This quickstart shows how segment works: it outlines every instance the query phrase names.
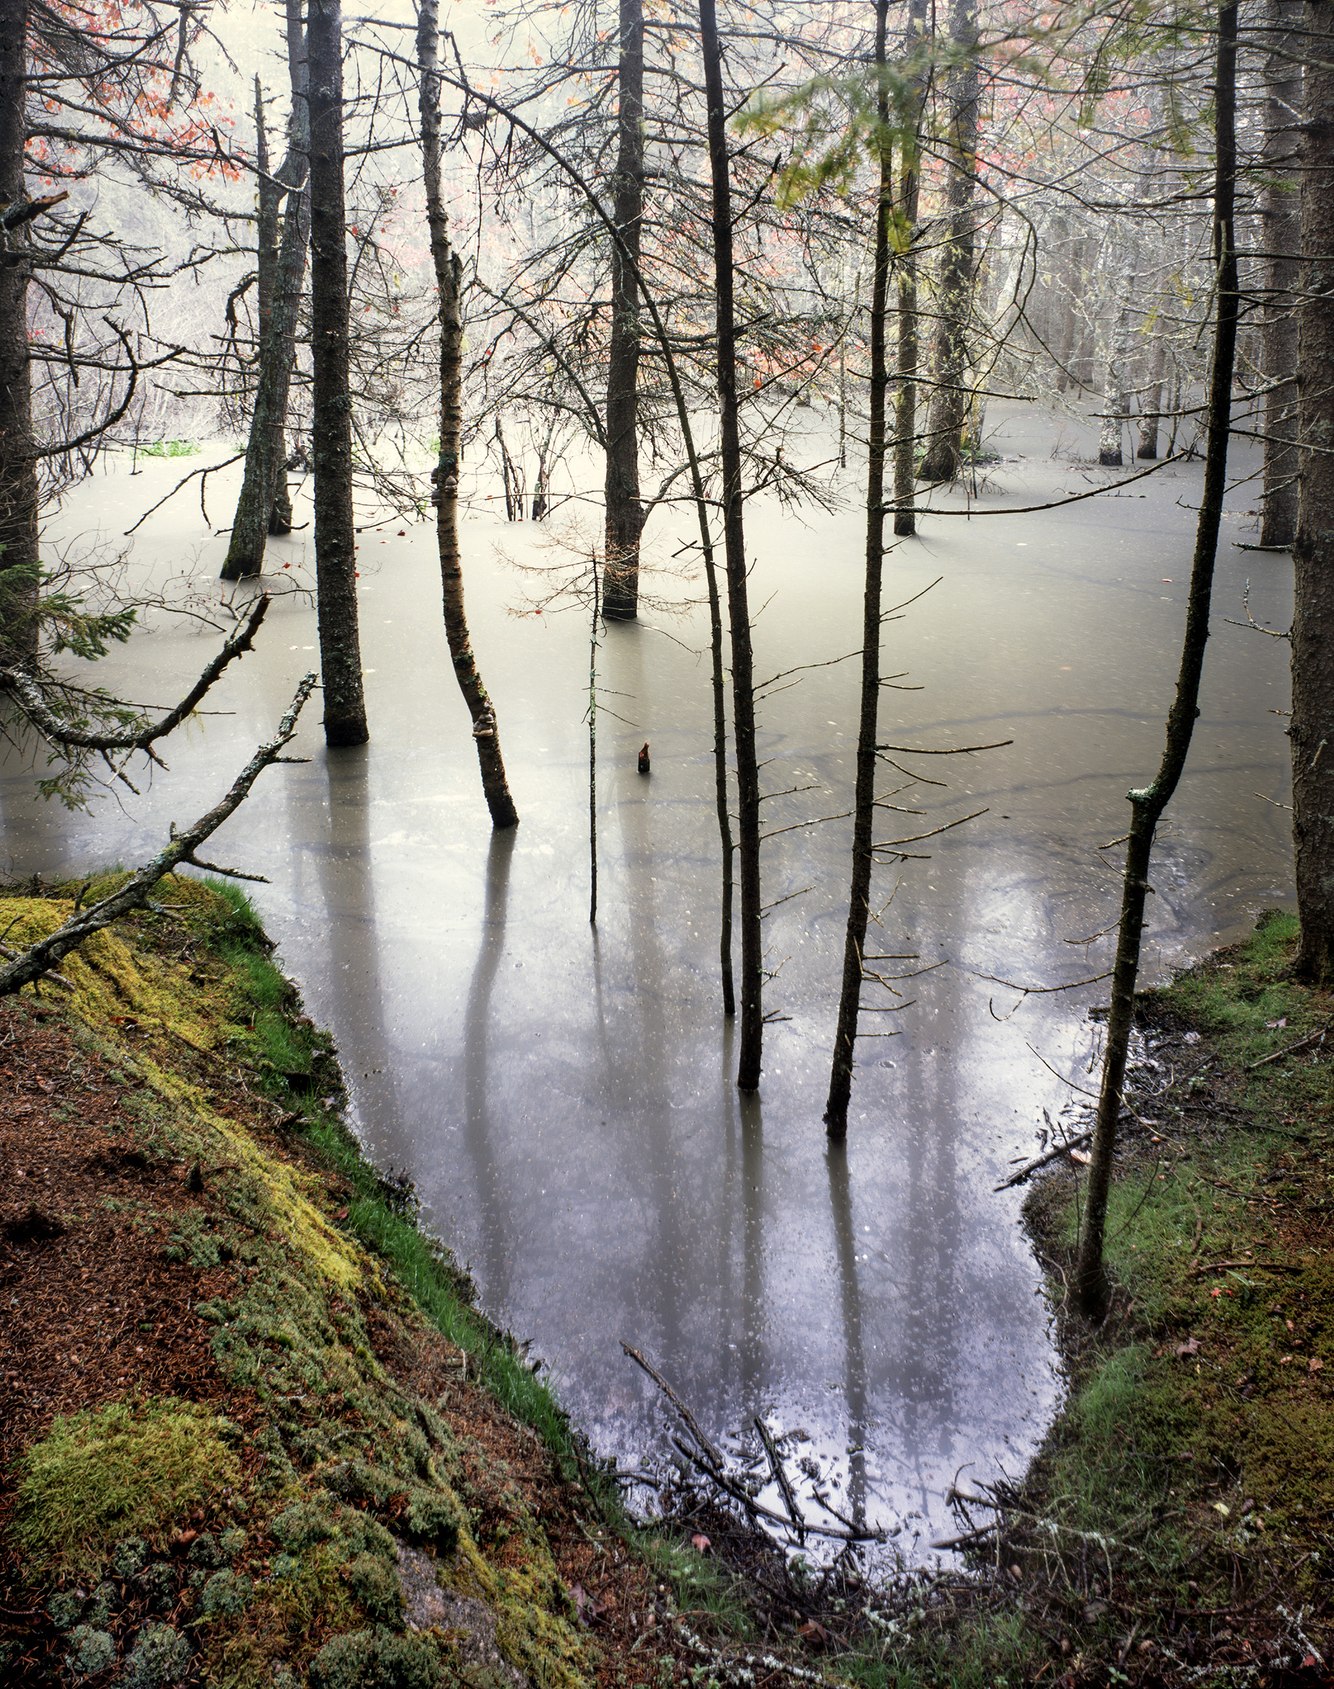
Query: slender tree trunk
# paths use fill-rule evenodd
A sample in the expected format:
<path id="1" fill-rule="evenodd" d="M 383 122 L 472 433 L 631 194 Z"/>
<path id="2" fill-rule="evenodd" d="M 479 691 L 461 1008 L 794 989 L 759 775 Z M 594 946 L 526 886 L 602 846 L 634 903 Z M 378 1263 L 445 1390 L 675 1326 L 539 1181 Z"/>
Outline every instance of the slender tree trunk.
<path id="1" fill-rule="evenodd" d="M 640 333 L 638 274 L 640 264 L 644 159 L 644 31 L 643 0 L 619 0 L 618 152 L 614 185 L 613 219 L 616 232 L 611 255 L 612 314 L 606 410 L 605 531 L 605 583 L 602 608 L 608 620 L 631 620 L 637 616 L 640 541 L 644 520 L 639 481 L 638 376 Z"/>
<path id="2" fill-rule="evenodd" d="M 947 193 L 947 228 L 940 270 L 939 324 L 935 352 L 935 385 L 930 406 L 927 447 L 919 472 L 928 481 L 953 481 L 962 462 L 964 436 L 972 397 L 965 380 L 968 363 L 968 328 L 973 305 L 975 252 L 973 202 L 977 142 L 979 93 L 978 38 L 976 0 L 954 0 L 951 15 L 951 41 L 958 58 L 950 78 L 950 157 Z"/>
<path id="3" fill-rule="evenodd" d="M 311 224 L 310 192 L 308 183 L 310 142 L 306 42 L 300 0 L 288 0 L 286 25 L 291 101 L 287 155 L 276 180 L 261 180 L 260 253 L 259 258 L 261 335 L 255 396 L 242 485 L 221 578 L 232 581 L 261 573 L 268 534 L 290 532 L 292 517 L 285 470 L 285 430 Z M 281 184 L 286 187 L 286 202 L 276 260 L 266 260 L 266 224 L 277 225 Z M 273 208 L 266 215 L 266 195 Z"/>
<path id="4" fill-rule="evenodd" d="M 1208 399 L 1205 467 L 1176 694 L 1167 721 L 1164 753 L 1152 785 L 1128 793 L 1132 808 L 1106 1043 L 1093 1139 L 1084 1222 L 1073 1283 L 1075 1302 L 1088 1315 L 1098 1315 L 1105 1305 L 1107 1291 L 1103 1260 L 1105 1221 L 1134 1006 L 1152 848 L 1157 825 L 1179 782 L 1192 738 L 1207 640 L 1214 568 L 1225 488 L 1239 302 L 1234 232 L 1237 0 L 1227 0 L 1218 7 L 1215 113 L 1214 251 L 1217 279 L 1216 322 Z"/>
<path id="5" fill-rule="evenodd" d="M 0 230 L 0 663 L 32 670 L 36 666 L 38 641 L 38 488 L 35 464 L 27 310 L 27 291 L 30 269 L 24 225 Z M 20 206 L 25 202 L 24 147 L 26 137 L 28 0 L 0 0 L 0 208 Z"/>
<path id="6" fill-rule="evenodd" d="M 507 783 L 494 707 L 477 670 L 466 617 L 458 526 L 458 486 L 462 447 L 463 332 L 461 290 L 462 267 L 449 242 L 441 179 L 441 150 L 437 76 L 439 30 L 437 0 L 422 0 L 418 13 L 419 116 L 430 245 L 438 293 L 441 415 L 439 460 L 435 474 L 438 548 L 442 579 L 445 629 L 455 675 L 470 715 L 484 793 L 494 829 L 513 827 L 519 819 Z"/>
<path id="7" fill-rule="evenodd" d="M 893 169 L 888 90 L 886 80 L 888 0 L 875 0 L 875 60 L 878 78 L 879 184 L 874 233 L 870 344 L 866 551 L 860 712 L 855 787 L 851 882 L 841 990 L 830 1081 L 824 1120 L 830 1139 L 841 1140 L 846 1136 L 864 970 L 864 949 L 869 917 L 872 875 L 880 681 L 881 596 L 884 550 L 885 510 L 886 411 L 889 382 L 886 349 Z"/>
<path id="8" fill-rule="evenodd" d="M 1167 362 L 1167 341 L 1160 334 L 1155 341 L 1151 369 L 1138 431 L 1137 459 L 1153 460 L 1159 457 L 1159 437 Z"/>
<path id="9" fill-rule="evenodd" d="M 1297 169 L 1301 145 L 1302 87 L 1302 54 L 1311 50 L 1299 34 L 1303 8 L 1302 0 L 1268 0 L 1268 53 L 1265 63 L 1266 114 L 1264 151 L 1265 181 L 1261 202 L 1262 243 L 1266 256 L 1266 297 L 1262 326 L 1264 375 L 1271 384 L 1265 399 L 1265 459 L 1260 541 L 1264 546 L 1292 545 L 1298 517 L 1297 382 L 1299 333 L 1296 295 L 1300 266 L 1302 212 Z"/>
<path id="10" fill-rule="evenodd" d="M 899 215 L 904 243 L 897 260 L 898 294 L 897 380 L 895 418 L 893 533 L 898 536 L 915 535 L 915 458 L 917 439 L 917 393 L 919 362 L 918 283 L 915 244 L 920 192 L 920 133 L 926 101 L 926 72 L 920 56 L 927 25 L 927 0 L 910 0 L 906 47 L 909 58 L 918 60 L 911 74 L 902 119 L 904 137 L 899 195 Z"/>
<path id="11" fill-rule="evenodd" d="M 359 645 L 352 482 L 351 398 L 349 388 L 349 335 L 342 127 L 341 0 L 309 0 L 307 38 L 309 72 L 313 410 L 315 534 L 318 622 L 327 745 L 356 745 L 368 740 Z"/>
<path id="12" fill-rule="evenodd" d="M 752 643 L 744 536 L 742 473 L 737 386 L 730 162 L 727 149 L 721 55 L 714 0 L 698 0 L 706 91 L 708 142 L 712 184 L 712 242 L 715 260 L 717 347 L 724 541 L 732 667 L 733 719 L 737 778 L 741 945 L 740 1028 L 737 1084 L 742 1091 L 756 1091 L 760 1080 L 763 1028 L 762 987 L 762 917 L 760 876 L 759 783 L 756 749 Z"/>
<path id="13" fill-rule="evenodd" d="M 1297 899 L 1301 930 L 1297 967 L 1303 978 L 1328 987 L 1334 982 L 1334 17 L 1326 0 L 1311 0 L 1306 6 L 1306 153 L 1301 198 L 1301 246 L 1305 259 L 1298 367 L 1300 502 L 1293 552 L 1296 602 L 1292 634 L 1292 721 L 1294 836 Z"/>
<path id="14" fill-rule="evenodd" d="M 1128 246 L 1117 279 L 1114 295 L 1119 304 L 1108 349 L 1103 391 L 1103 412 L 1099 442 L 1099 463 L 1104 466 L 1121 466 L 1123 462 L 1123 433 L 1130 419 L 1131 308 L 1135 274 L 1133 246 Z"/>

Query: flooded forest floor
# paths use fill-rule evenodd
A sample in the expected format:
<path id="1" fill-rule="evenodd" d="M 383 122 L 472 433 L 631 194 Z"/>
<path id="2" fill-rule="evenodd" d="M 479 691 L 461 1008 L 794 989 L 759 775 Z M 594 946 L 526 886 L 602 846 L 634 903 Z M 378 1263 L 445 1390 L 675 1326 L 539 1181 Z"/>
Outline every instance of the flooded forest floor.
<path id="1" fill-rule="evenodd" d="M 503 1689 L 852 1682 L 869 1685 L 1327 1683 L 1334 1649 L 1330 1472 L 1334 1471 L 1334 1301 L 1330 1002 L 1290 981 L 1291 918 L 1267 917 L 1248 944 L 1217 956 L 1144 1001 L 1147 1060 L 1138 1073 L 1109 1232 L 1116 1295 L 1106 1326 L 1091 1336 L 1066 1321 L 1067 1404 L 1022 1487 L 959 1494 L 960 1558 L 886 1582 L 782 1560 L 708 1495 L 646 1534 L 637 1528 L 520 1351 L 472 1309 L 467 1281 L 417 1228 L 412 1188 L 367 1166 L 347 1130 L 337 1059 L 279 972 L 245 899 L 173 880 L 157 907 L 66 960 L 63 983 L 0 1004 L 0 1670 L 5 1684 L 312 1684 L 317 1689 Z M 1077 1166 L 1046 1172 L 1028 1204 L 1057 1305 L 1080 1206 Z M 0 893 L 6 943 L 29 941 L 69 911 L 68 894 Z"/>

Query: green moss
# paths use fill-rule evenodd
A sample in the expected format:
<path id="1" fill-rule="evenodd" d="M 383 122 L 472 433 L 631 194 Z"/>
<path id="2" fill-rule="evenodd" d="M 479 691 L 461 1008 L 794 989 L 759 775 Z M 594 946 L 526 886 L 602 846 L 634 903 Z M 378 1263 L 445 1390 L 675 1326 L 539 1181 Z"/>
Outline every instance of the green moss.
<path id="1" fill-rule="evenodd" d="M 402 1636 L 378 1625 L 333 1638 L 321 1648 L 310 1665 L 311 1689 L 438 1689 L 441 1659 L 437 1643 L 429 1635 Z"/>
<path id="2" fill-rule="evenodd" d="M 20 1462 L 13 1536 L 32 1573 L 74 1571 L 89 1577 L 106 1563 L 117 1540 L 129 1534 L 159 1540 L 193 1508 L 218 1501 L 239 1478 L 239 1463 L 227 1440 L 232 1430 L 225 1420 L 189 1403 L 163 1399 L 113 1402 L 102 1409 L 56 1420 L 47 1436 L 31 1448 Z"/>

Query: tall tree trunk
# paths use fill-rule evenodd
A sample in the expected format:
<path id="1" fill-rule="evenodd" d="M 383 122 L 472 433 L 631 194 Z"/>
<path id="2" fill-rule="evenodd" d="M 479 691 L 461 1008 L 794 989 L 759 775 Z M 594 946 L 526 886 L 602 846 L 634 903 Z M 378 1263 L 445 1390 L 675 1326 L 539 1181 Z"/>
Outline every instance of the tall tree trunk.
<path id="1" fill-rule="evenodd" d="M 1268 48 L 1264 70 L 1266 101 L 1264 154 L 1265 180 L 1261 201 L 1262 243 L 1266 256 L 1266 294 L 1262 333 L 1264 375 L 1271 384 L 1265 399 L 1265 458 L 1260 540 L 1264 546 L 1292 545 L 1298 517 L 1297 384 L 1299 331 L 1296 294 L 1300 265 L 1302 210 L 1296 168 L 1301 145 L 1303 51 L 1312 52 L 1299 33 L 1303 9 L 1302 0 L 1268 0 Z"/>
<path id="2" fill-rule="evenodd" d="M 888 377 L 886 342 L 893 173 L 886 55 L 888 0 L 875 0 L 879 184 L 874 233 L 870 343 L 866 550 L 860 712 L 856 770 L 851 882 L 841 990 L 828 1097 L 824 1117 L 829 1138 L 841 1141 L 846 1135 L 864 971 L 864 949 L 869 917 L 872 874 L 880 683 L 881 593 L 884 556 L 886 428 Z"/>
<path id="3" fill-rule="evenodd" d="M 331 746 L 359 745 L 368 739 L 361 669 L 355 575 L 355 534 L 352 491 L 351 398 L 349 388 L 349 313 L 346 247 L 342 126 L 341 0 L 309 0 L 307 35 L 309 71 L 313 410 L 315 534 L 318 620 L 326 743 Z"/>
<path id="4" fill-rule="evenodd" d="M 1293 550 L 1296 601 L 1292 635 L 1292 723 L 1294 834 L 1297 900 L 1301 929 L 1297 968 L 1304 979 L 1327 986 L 1334 982 L 1334 18 L 1327 0 L 1310 0 L 1306 7 L 1306 153 L 1301 198 L 1301 248 L 1305 258 L 1298 367 L 1300 462 L 1299 514 Z"/>
<path id="5" fill-rule="evenodd" d="M 928 481 L 952 481 L 958 474 L 972 395 L 965 382 L 968 360 L 968 327 L 972 311 L 974 283 L 974 230 L 973 201 L 978 125 L 979 86 L 977 0 L 954 0 L 951 15 L 951 41 L 957 58 L 950 79 L 949 178 L 947 188 L 947 226 L 940 267 L 939 321 L 935 352 L 935 385 L 930 406 L 927 447 L 919 472 Z"/>
<path id="6" fill-rule="evenodd" d="M 519 819 L 507 783 L 494 708 L 476 666 L 466 617 L 458 526 L 458 486 L 462 447 L 463 331 L 461 301 L 462 264 L 451 248 L 441 182 L 441 150 L 437 76 L 439 26 L 437 0 L 422 0 L 418 14 L 417 36 L 420 131 L 431 252 L 438 293 L 441 415 L 439 460 L 435 474 L 438 549 L 442 579 L 444 624 L 455 675 L 470 715 L 484 793 L 494 829 L 513 827 Z"/>
<path id="7" fill-rule="evenodd" d="M 1118 274 L 1113 297 L 1118 302 L 1112 333 L 1108 344 L 1103 391 L 1103 412 L 1099 442 L 1099 463 L 1104 466 L 1121 466 L 1123 462 L 1123 435 L 1130 418 L 1131 407 L 1130 384 L 1132 299 L 1135 282 L 1135 255 L 1133 243 L 1128 243 Z"/>
<path id="8" fill-rule="evenodd" d="M 1226 0 L 1218 9 L 1215 109 L 1214 253 L 1217 279 L 1215 332 L 1206 417 L 1207 437 L 1204 475 L 1176 694 L 1167 720 L 1165 749 L 1153 784 L 1128 793 L 1132 807 L 1106 1042 L 1094 1130 L 1085 1213 L 1073 1285 L 1076 1303 L 1085 1314 L 1098 1315 L 1107 1302 L 1103 1249 L 1109 1191 L 1134 1006 L 1151 856 L 1156 827 L 1177 787 L 1193 736 L 1207 638 L 1214 567 L 1224 498 L 1239 304 L 1234 229 L 1236 158 L 1235 122 L 1237 35 L 1237 0 Z"/>
<path id="9" fill-rule="evenodd" d="M 761 1068 L 763 1025 L 762 990 L 762 916 L 760 874 L 759 781 L 756 751 L 752 634 L 749 615 L 743 513 L 742 467 L 737 386 L 730 161 L 727 149 L 721 54 L 714 0 L 698 0 L 707 107 L 707 133 L 712 185 L 712 242 L 715 261 L 716 321 L 724 541 L 732 673 L 734 738 L 737 778 L 741 949 L 738 1087 L 745 1092 L 758 1089 Z"/>
<path id="10" fill-rule="evenodd" d="M 910 0 L 906 47 L 911 66 L 902 119 L 903 142 L 899 203 L 899 217 L 904 244 L 898 254 L 898 319 L 894 465 L 894 535 L 915 535 L 915 458 L 917 438 L 917 395 L 919 356 L 918 285 L 915 245 L 920 192 L 920 132 L 925 109 L 927 79 L 922 46 L 927 27 L 927 0 Z"/>
<path id="11" fill-rule="evenodd" d="M 639 481 L 638 376 L 640 337 L 638 275 L 643 207 L 644 138 L 644 31 L 643 0 L 619 0 L 618 142 L 613 211 L 616 237 L 612 243 L 611 266 L 612 308 L 606 415 L 604 615 L 610 620 L 631 620 L 637 616 L 640 541 L 644 520 Z"/>
<path id="12" fill-rule="evenodd" d="M 285 430 L 310 227 L 308 65 L 300 0 L 287 0 L 286 28 L 291 104 L 287 153 L 277 177 L 260 183 L 260 345 L 255 396 L 242 485 L 221 578 L 232 581 L 261 573 L 268 535 L 291 530 L 291 508 L 285 474 Z M 276 258 L 264 256 L 274 237 L 266 234 L 266 224 L 277 225 L 278 201 L 286 187 L 286 203 Z M 272 208 L 266 215 L 266 197 Z"/>
<path id="13" fill-rule="evenodd" d="M 28 261 L 26 226 L 16 225 L 0 230 L 0 662 L 29 669 L 36 666 L 38 638 L 38 488 L 35 465 L 27 311 Z M 26 136 L 28 0 L 0 0 L 0 209 L 22 206 L 25 200 L 24 149 Z"/>

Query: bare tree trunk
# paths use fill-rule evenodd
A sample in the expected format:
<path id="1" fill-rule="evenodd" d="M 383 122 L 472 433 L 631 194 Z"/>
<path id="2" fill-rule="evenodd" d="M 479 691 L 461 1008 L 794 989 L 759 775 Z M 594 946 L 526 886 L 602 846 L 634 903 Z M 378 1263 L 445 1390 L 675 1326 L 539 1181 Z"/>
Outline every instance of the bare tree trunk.
<path id="1" fill-rule="evenodd" d="M 759 1088 L 763 1030 L 762 985 L 762 916 L 760 875 L 759 782 L 756 751 L 752 635 L 749 615 L 743 513 L 742 465 L 738 413 L 730 162 L 727 149 L 721 56 L 714 0 L 698 0 L 707 103 L 708 146 L 712 181 L 712 240 L 715 262 L 717 345 L 724 540 L 732 673 L 734 739 L 737 777 L 741 947 L 738 1087 L 745 1092 Z"/>
<path id="2" fill-rule="evenodd" d="M 342 57 L 340 0 L 309 0 L 307 34 L 309 72 L 313 411 L 317 601 L 326 741 L 331 747 L 361 744 L 368 740 L 359 645 L 352 482 L 351 398 L 349 388 L 349 336 L 342 126 Z"/>
<path id="3" fill-rule="evenodd" d="M 1114 291 L 1114 298 L 1118 303 L 1113 330 L 1108 347 L 1103 392 L 1103 413 L 1099 443 L 1099 464 L 1106 466 L 1121 466 L 1123 462 L 1123 432 L 1130 419 L 1131 306 L 1134 283 L 1134 249 L 1131 243 L 1125 252 Z"/>
<path id="4" fill-rule="evenodd" d="M 285 430 L 310 227 L 308 69 L 300 0 L 287 0 L 287 45 L 292 103 L 287 154 L 277 178 L 260 182 L 260 315 L 261 335 L 256 388 L 243 481 L 221 578 L 232 581 L 261 573 L 268 534 L 290 532 L 292 518 L 285 469 Z M 282 187 L 286 186 L 286 204 L 276 261 L 264 255 L 274 236 L 266 234 L 266 224 L 276 226 Z"/>
<path id="5" fill-rule="evenodd" d="M 1225 0 L 1218 8 L 1215 114 L 1214 252 L 1217 274 L 1216 320 L 1207 412 L 1207 450 L 1177 688 L 1167 722 L 1164 753 L 1152 785 L 1129 792 L 1132 809 L 1105 1051 L 1094 1129 L 1084 1222 L 1072 1288 L 1077 1305 L 1087 1315 L 1099 1315 L 1107 1299 L 1103 1246 L 1112 1167 L 1133 1016 L 1150 864 L 1156 826 L 1177 788 L 1192 739 L 1207 639 L 1215 559 L 1224 498 L 1239 304 L 1234 229 L 1236 162 L 1235 120 L 1237 35 L 1237 0 Z"/>
<path id="6" fill-rule="evenodd" d="M 1137 459 L 1154 460 L 1159 457 L 1159 437 L 1167 362 L 1167 341 L 1160 333 L 1155 341 L 1152 364 L 1138 431 Z"/>
<path id="7" fill-rule="evenodd" d="M 607 620 L 633 620 L 637 615 L 640 541 L 644 520 L 639 484 L 638 375 L 640 336 L 638 276 L 641 251 L 644 156 L 644 31 L 643 0 L 619 0 L 618 142 L 613 211 L 615 230 L 611 258 L 612 309 L 606 413 L 605 526 L 605 582 L 602 605 Z"/>
<path id="8" fill-rule="evenodd" d="M 864 949 L 869 917 L 872 874 L 880 683 L 881 596 L 884 552 L 885 508 L 886 413 L 889 382 L 886 352 L 890 242 L 889 233 L 893 194 L 893 167 L 886 62 L 888 0 L 876 0 L 875 57 L 878 78 L 877 109 L 879 124 L 879 185 L 874 234 L 870 342 L 866 552 L 860 713 L 855 786 L 851 882 L 841 990 L 828 1096 L 824 1119 L 829 1137 L 840 1142 L 846 1135 L 864 971 Z"/>
<path id="9" fill-rule="evenodd" d="M 1260 541 L 1265 546 L 1287 546 L 1293 543 L 1298 517 L 1297 383 L 1299 334 L 1296 293 L 1300 267 L 1302 209 L 1295 168 L 1301 148 L 1302 54 L 1312 49 L 1299 35 L 1303 9 L 1302 0 L 1268 0 L 1268 52 L 1264 69 L 1266 105 L 1264 156 L 1265 183 L 1261 201 L 1262 244 L 1266 255 L 1266 297 L 1262 323 L 1264 375 L 1271 384 L 1265 398 L 1265 459 Z"/>
<path id="10" fill-rule="evenodd" d="M 950 157 L 947 193 L 947 227 L 940 269 L 939 323 L 935 351 L 935 386 L 931 400 L 926 451 L 918 473 L 928 481 L 952 481 L 958 474 L 972 395 L 965 380 L 968 363 L 968 330 L 974 295 L 974 230 L 973 201 L 978 125 L 979 80 L 976 0 L 954 0 L 951 15 L 951 39 L 957 58 L 950 80 Z"/>
<path id="11" fill-rule="evenodd" d="M 1306 153 L 1301 199 L 1301 248 L 1305 258 L 1298 367 L 1299 437 L 1301 442 L 1299 514 L 1293 550 L 1296 606 L 1292 631 L 1292 719 L 1294 835 L 1297 899 L 1301 930 L 1297 967 L 1303 979 L 1326 986 L 1334 982 L 1334 20 L 1327 0 L 1308 0 L 1306 7 Z"/>
<path id="12" fill-rule="evenodd" d="M 894 505 L 893 533 L 898 536 L 915 535 L 915 457 L 917 438 L 917 392 L 919 360 L 918 283 L 915 247 L 920 189 L 920 131 L 925 107 L 926 73 L 921 58 L 923 38 L 927 27 L 927 0 L 910 0 L 906 47 L 910 60 L 914 60 L 902 123 L 904 138 L 899 196 L 899 213 L 905 244 L 898 256 L 898 381 L 895 406 Z"/>
<path id="13" fill-rule="evenodd" d="M 26 225 L 0 226 L 0 663 L 30 670 L 36 668 L 38 643 L 38 488 L 35 465 L 27 311 L 28 261 Z M 28 0 L 0 0 L 0 213 L 25 204 L 24 149 L 26 136 Z"/>
<path id="14" fill-rule="evenodd" d="M 438 547 L 442 579 L 444 623 L 455 675 L 470 715 L 484 793 L 494 829 L 513 827 L 519 819 L 507 783 L 494 708 L 477 669 L 466 617 L 458 526 L 458 484 L 462 447 L 463 328 L 461 302 L 462 265 L 450 246 L 441 180 L 441 151 L 437 80 L 439 26 L 437 0 L 422 0 L 418 14 L 419 116 L 430 245 L 439 301 L 441 422 L 439 462 L 434 476 Z"/>

